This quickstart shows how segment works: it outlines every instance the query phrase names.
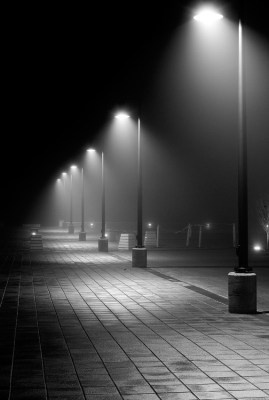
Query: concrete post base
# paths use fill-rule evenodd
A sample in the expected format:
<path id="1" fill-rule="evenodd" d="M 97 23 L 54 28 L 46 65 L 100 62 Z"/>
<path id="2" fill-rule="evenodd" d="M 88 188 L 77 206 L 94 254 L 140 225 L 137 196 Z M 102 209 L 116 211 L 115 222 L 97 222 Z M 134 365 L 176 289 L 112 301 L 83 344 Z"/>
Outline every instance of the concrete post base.
<path id="1" fill-rule="evenodd" d="M 75 233 L 74 232 L 74 230 L 75 230 L 73 225 L 69 225 L 68 229 L 68 233 L 71 234 Z"/>
<path id="2" fill-rule="evenodd" d="M 79 241 L 86 241 L 86 232 L 82 231 L 80 232 L 79 233 Z"/>
<path id="3" fill-rule="evenodd" d="M 99 238 L 98 241 L 98 251 L 101 252 L 108 252 L 108 239 L 106 238 Z"/>
<path id="4" fill-rule="evenodd" d="M 143 248 L 133 248 L 132 251 L 132 267 L 136 267 L 143 268 L 147 267 L 147 250 L 144 246 Z"/>
<path id="5" fill-rule="evenodd" d="M 251 272 L 249 273 L 244 273 L 230 272 L 228 275 L 228 296 L 229 312 L 231 313 L 248 314 L 257 312 L 257 301 L 256 278 L 256 274 Z"/>

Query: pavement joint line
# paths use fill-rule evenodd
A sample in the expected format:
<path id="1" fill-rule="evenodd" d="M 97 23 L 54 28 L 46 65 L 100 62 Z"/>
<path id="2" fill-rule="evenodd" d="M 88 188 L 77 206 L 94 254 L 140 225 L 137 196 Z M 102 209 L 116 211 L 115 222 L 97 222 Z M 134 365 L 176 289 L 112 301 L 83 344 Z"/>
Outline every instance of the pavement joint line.
<path id="1" fill-rule="evenodd" d="M 126 352 L 123 347 L 120 343 L 106 327 L 98 316 L 99 315 L 95 314 L 97 319 L 103 327 L 111 337 L 112 339 L 116 341 L 118 345 L 126 355 L 133 364 L 136 370 L 140 372 L 139 369 L 132 360 L 132 359 Z M 134 332 L 116 315 L 115 316 L 118 321 L 124 325 L 129 332 L 130 332 L 137 338 L 140 343 L 142 339 Z M 161 363 L 166 367 L 165 363 L 158 357 L 147 344 L 142 341 L 143 344 L 159 361 Z M 157 336 L 162 339 L 168 344 L 176 350 L 178 350 L 175 347 L 160 335 L 153 329 L 149 327 L 150 330 Z M 154 389 L 154 385 L 152 385 L 148 379 L 144 375 L 143 377 L 144 379 L 154 392 L 154 394 L 158 395 L 157 391 Z M 78 319 L 81 326 L 92 343 L 98 354 L 99 352 L 94 343 L 88 335 L 80 319 Z M 102 304 L 110 309 L 108 305 L 96 294 L 96 296 Z M 144 320 L 142 320 L 130 311 L 132 315 L 136 317 L 142 324 Z M 112 380 L 113 379 L 104 362 L 103 364 Z M 114 382 L 115 385 L 120 392 L 119 384 Z M 69 299 L 67 299 L 74 312 L 75 310 L 70 302 Z M 169 372 L 178 379 L 173 371 Z M 116 301 L 118 301 L 115 296 L 111 295 Z M 83 296 L 79 294 L 83 301 L 84 301 Z M 190 394 L 193 391 L 189 388 Z M 185 356 L 187 360 L 189 358 Z M 162 322 L 161 319 L 157 318 Z M 94 310 L 91 311 L 95 313 Z M 71 283 L 73 285 L 72 280 Z"/>
<path id="2" fill-rule="evenodd" d="M 212 292 L 197 286 L 190 284 L 189 283 L 169 276 L 157 271 L 155 271 L 148 267 L 147 271 L 153 274 L 171 282 L 184 284 L 184 288 L 188 289 L 212 299 L 217 301 L 223 304 L 228 305 L 228 298 L 218 295 Z M 255 314 L 251 314 L 261 319 L 269 317 L 269 311 L 260 311 L 258 310 Z"/>
<path id="3" fill-rule="evenodd" d="M 228 304 L 228 299 L 222 296 L 216 294 L 200 287 L 196 286 L 175 278 L 173 278 L 162 273 L 148 269 L 148 273 L 149 272 L 153 274 L 169 281 L 177 283 L 183 283 L 185 288 L 186 288 L 210 298 L 222 303 L 226 305 Z"/>
<path id="4" fill-rule="evenodd" d="M 97 319 L 106 331 L 110 336 L 118 345 L 126 355 L 132 363 L 137 371 L 140 373 L 139 369 L 132 360 L 132 358 L 126 352 L 121 344 L 106 327 L 98 316 L 92 308 L 92 311 L 96 316 Z M 160 361 L 158 362 L 162 363 L 164 367 L 165 365 L 162 361 L 158 356 L 158 355 L 154 353 L 148 345 L 142 341 L 140 337 L 134 332 L 115 314 L 115 316 L 119 322 L 125 326 L 127 330 L 135 336 L 138 340 L 138 341 L 143 343 L 143 345 Z M 89 336 L 84 327 L 79 317 L 78 320 L 82 328 L 96 350 L 99 355 L 100 355 L 98 350 L 94 343 Z M 157 336 L 162 339 L 168 344 L 176 350 L 178 350 L 174 346 L 165 339 L 151 328 L 148 328 Z M 143 378 L 151 388 L 153 390 L 154 394 L 158 395 L 158 394 L 148 379 L 144 375 Z M 96 293 L 96 296 L 102 304 L 106 307 L 112 312 L 113 312 L 107 304 Z M 106 366 L 105 362 L 102 362 L 104 366 L 112 380 L 113 380 L 112 376 L 109 371 L 109 370 Z M 143 324 L 143 320 L 142 320 L 131 311 L 129 312 Z M 67 298 L 68 303 L 69 302 L 70 306 L 75 313 L 75 310 L 69 299 Z M 114 381 L 116 388 L 120 391 L 120 385 Z M 115 301 L 118 301 L 114 295 L 111 295 Z M 170 373 L 177 378 L 175 374 L 171 370 Z M 79 293 L 82 300 L 85 301 L 82 295 Z M 102 275 L 99 271 L 99 275 L 104 279 Z M 74 285 L 71 279 L 71 285 L 74 286 Z M 128 307 L 127 309 L 124 305 L 123 307 L 128 311 Z M 157 317 L 161 323 L 163 321 Z M 100 285 L 97 281 L 95 282 Z"/>
<path id="5" fill-rule="evenodd" d="M 154 391 L 154 389 L 148 380 L 144 376 L 144 378 L 153 389 Z M 118 342 L 116 338 L 116 341 L 118 344 L 122 349 L 125 352 L 123 347 Z M 97 294 L 97 296 L 101 302 L 105 305 L 105 304 L 99 296 Z M 144 343 L 144 344 L 151 352 L 151 349 Z M 135 333 L 134 335 L 139 339 L 137 340 L 140 340 L 139 335 L 138 337 Z M 157 332 L 156 333 L 153 328 L 153 331 L 153 332 L 159 336 Z M 164 339 L 167 343 L 171 345 L 171 343 L 167 342 L 166 339 Z M 181 281 L 179 280 L 178 280 L 172 279 L 179 282 Z M 101 324 L 103 323 L 101 322 L 103 321 L 99 320 Z M 154 355 L 157 357 L 159 357 L 156 354 Z M 129 330 L 127 326 L 125 327 Z M 171 370 L 172 374 L 174 373 Z M 102 276 L 102 274 L 98 273 Z M 164 275 L 166 278 L 168 277 Z M 117 315 L 116 318 L 118 319 Z M 112 297 L 114 297 L 113 294 Z M 190 387 L 189 390 L 191 390 Z M 123 323 L 125 326 L 124 322 Z M 129 359 L 128 355 L 127 356 Z M 162 362 L 161 359 L 160 361 Z M 159 276 L 159 273 L 158 274 Z M 71 306 L 72 308 L 72 305 Z M 111 333 L 110 334 L 111 336 Z M 112 336 L 113 338 L 113 335 Z M 114 339 L 115 341 L 115 338 Z M 172 346 L 173 348 L 173 345 Z M 117 384 L 116 385 L 117 387 Z"/>

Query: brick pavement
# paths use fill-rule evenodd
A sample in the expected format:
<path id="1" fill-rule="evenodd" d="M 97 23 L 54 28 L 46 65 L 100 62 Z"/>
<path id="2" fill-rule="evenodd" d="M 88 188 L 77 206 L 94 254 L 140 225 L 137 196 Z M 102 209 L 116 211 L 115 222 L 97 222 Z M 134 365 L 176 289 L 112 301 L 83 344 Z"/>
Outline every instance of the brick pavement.
<path id="1" fill-rule="evenodd" d="M 44 238 L 44 251 L 39 253 L 19 252 L 1 256 L 0 312 L 1 400 L 29 399 L 70 400 L 123 400 L 256 399 L 269 399 L 269 320 L 267 315 L 245 315 L 229 314 L 224 303 L 190 289 L 185 282 L 169 280 L 148 270 L 131 268 L 129 256 L 115 251 L 107 254 L 96 252 L 96 242 L 80 243 L 69 237 L 67 241 L 63 237 L 53 238 Z"/>

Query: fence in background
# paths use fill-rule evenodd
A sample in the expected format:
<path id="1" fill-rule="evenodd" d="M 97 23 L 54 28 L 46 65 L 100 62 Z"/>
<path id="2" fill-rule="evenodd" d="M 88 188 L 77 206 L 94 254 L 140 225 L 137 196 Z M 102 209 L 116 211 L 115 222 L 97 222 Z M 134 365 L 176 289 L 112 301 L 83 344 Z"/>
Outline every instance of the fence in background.
<path id="1" fill-rule="evenodd" d="M 170 224 L 165 222 L 161 224 L 145 224 L 145 230 L 144 243 L 146 247 L 150 248 L 154 247 L 159 248 L 227 248 L 236 247 L 236 230 L 235 223 L 208 223 L 204 224 L 190 223 L 185 226 L 181 227 L 179 223 Z M 109 240 L 118 243 L 120 248 L 124 248 L 122 242 L 127 240 L 127 233 L 135 238 L 136 232 L 136 223 L 132 221 L 113 222 L 109 221 L 106 224 L 106 230 Z M 85 230 L 89 233 L 94 234 L 98 236 L 101 231 L 101 222 L 85 222 Z M 78 232 L 81 226 L 80 222 L 72 222 Z M 68 222 L 62 222 L 61 226 L 68 229 Z"/>

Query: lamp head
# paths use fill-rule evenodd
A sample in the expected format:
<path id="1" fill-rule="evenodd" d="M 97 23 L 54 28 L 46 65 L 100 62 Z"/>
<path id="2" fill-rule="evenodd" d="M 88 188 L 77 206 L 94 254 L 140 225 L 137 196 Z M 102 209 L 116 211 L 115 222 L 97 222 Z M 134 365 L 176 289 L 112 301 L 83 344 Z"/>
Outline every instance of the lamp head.
<path id="1" fill-rule="evenodd" d="M 208 7 L 204 8 L 203 8 L 196 13 L 193 18 L 197 21 L 200 22 L 205 23 L 203 24 L 209 25 L 213 23 L 222 19 L 223 17 L 223 15 L 221 14 L 216 10 L 212 8 Z"/>
<path id="2" fill-rule="evenodd" d="M 117 119 L 123 121 L 131 117 L 126 113 L 124 112 L 120 112 L 116 114 L 115 117 Z"/>

